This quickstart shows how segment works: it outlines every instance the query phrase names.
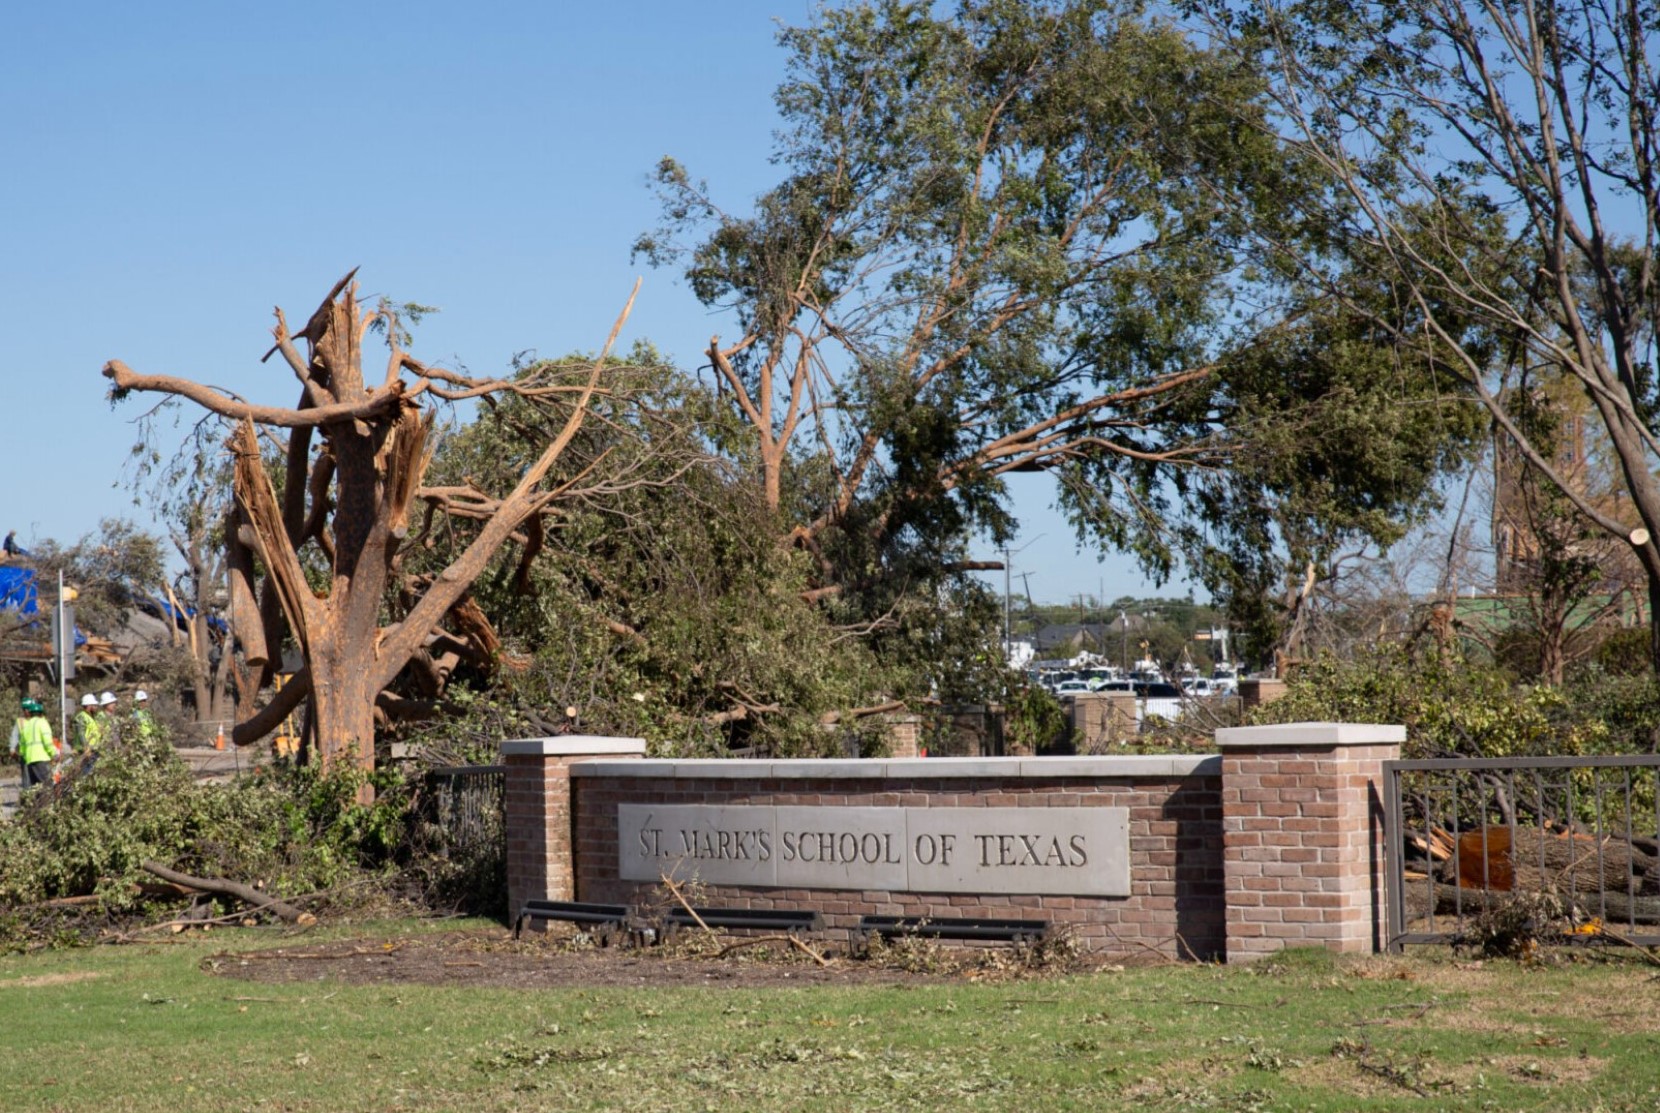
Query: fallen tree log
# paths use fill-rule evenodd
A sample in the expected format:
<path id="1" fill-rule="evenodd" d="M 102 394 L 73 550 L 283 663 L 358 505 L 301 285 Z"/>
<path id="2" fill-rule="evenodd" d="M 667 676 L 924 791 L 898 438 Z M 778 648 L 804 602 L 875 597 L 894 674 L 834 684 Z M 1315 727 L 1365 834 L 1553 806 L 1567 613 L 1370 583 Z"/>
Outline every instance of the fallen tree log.
<path id="1" fill-rule="evenodd" d="M 98 904 L 108 899 L 106 894 L 96 892 L 53 898 L 19 906 L 13 909 L 19 912 L 79 907 Z M 177 884 L 159 883 L 134 884 L 127 892 L 132 896 L 167 897 L 181 897 L 197 895 L 198 890 Z"/>
<path id="2" fill-rule="evenodd" d="M 1451 844 L 1452 854 L 1442 861 L 1437 870 L 1439 881 L 1468 889 L 1550 891 L 1580 894 L 1627 891 L 1628 887 L 1644 898 L 1660 895 L 1660 861 L 1627 840 L 1579 833 L 1543 831 L 1537 828 L 1496 825 L 1464 832 Z"/>
<path id="3" fill-rule="evenodd" d="M 1483 910 L 1500 907 L 1516 897 L 1514 891 L 1463 887 L 1423 877 L 1407 881 L 1404 887 L 1403 921 L 1410 925 L 1433 914 L 1437 917 L 1478 916 Z M 1630 894 L 1619 890 L 1608 890 L 1600 893 L 1573 893 L 1559 894 L 1584 917 L 1606 918 L 1608 924 L 1653 925 L 1660 924 L 1660 897 Z"/>
<path id="4" fill-rule="evenodd" d="M 309 926 L 316 923 L 315 916 L 271 897 L 249 886 L 218 878 L 200 878 L 178 872 L 145 860 L 141 865 L 148 872 L 166 881 L 197 891 L 233 897 L 278 917 L 286 923 L 301 926 Z"/>

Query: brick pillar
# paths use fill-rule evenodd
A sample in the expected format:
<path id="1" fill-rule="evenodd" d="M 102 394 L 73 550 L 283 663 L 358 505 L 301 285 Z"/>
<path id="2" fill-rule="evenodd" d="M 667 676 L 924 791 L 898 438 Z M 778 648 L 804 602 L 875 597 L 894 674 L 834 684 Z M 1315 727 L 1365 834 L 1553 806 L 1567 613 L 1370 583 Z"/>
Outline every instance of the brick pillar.
<path id="1" fill-rule="evenodd" d="M 504 741 L 501 748 L 506 768 L 504 795 L 504 817 L 509 915 L 515 918 L 526 899 L 575 900 L 574 851 L 569 767 L 577 761 L 643 757 L 646 745 L 642 739 L 587 736 L 564 736 L 551 738 Z"/>
<path id="2" fill-rule="evenodd" d="M 1398 758 L 1406 728 L 1394 725 L 1304 723 L 1220 729 L 1215 737 L 1221 752 L 1227 961 L 1248 962 L 1288 946 L 1321 945 L 1336 951 L 1369 953 L 1382 948 L 1386 927 L 1384 870 L 1382 762 Z"/>
<path id="3" fill-rule="evenodd" d="M 1132 692 L 1106 692 L 1079 693 L 1071 698 L 1071 712 L 1075 746 L 1080 753 L 1094 753 L 1111 744 L 1132 741 L 1137 737 L 1137 698 Z"/>
<path id="4" fill-rule="evenodd" d="M 920 756 L 920 751 L 923 721 L 921 716 L 908 714 L 895 714 L 886 717 L 886 732 L 891 758 L 915 758 Z"/>
<path id="5" fill-rule="evenodd" d="M 1238 692 L 1243 708 L 1249 709 L 1278 700 L 1286 694 L 1286 682 L 1280 679 L 1268 678 L 1246 678 L 1238 681 Z"/>

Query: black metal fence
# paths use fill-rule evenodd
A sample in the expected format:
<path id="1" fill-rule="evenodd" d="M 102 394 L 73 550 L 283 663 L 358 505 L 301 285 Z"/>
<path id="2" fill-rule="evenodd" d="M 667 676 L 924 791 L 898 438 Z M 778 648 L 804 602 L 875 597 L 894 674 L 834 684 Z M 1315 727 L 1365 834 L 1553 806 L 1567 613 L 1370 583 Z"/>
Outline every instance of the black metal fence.
<path id="1" fill-rule="evenodd" d="M 505 854 L 503 803 L 506 766 L 492 765 L 435 768 L 427 772 L 428 821 L 442 839 L 441 852 L 452 855 L 465 852 L 469 857 L 495 850 Z"/>
<path id="2" fill-rule="evenodd" d="M 1447 943 L 1468 936 L 1476 917 L 1524 897 L 1552 899 L 1562 929 L 1586 937 L 1614 933 L 1642 945 L 1660 945 L 1660 755 L 1611 756 L 1398 761 L 1385 763 L 1386 878 L 1391 950 L 1409 943 Z"/>

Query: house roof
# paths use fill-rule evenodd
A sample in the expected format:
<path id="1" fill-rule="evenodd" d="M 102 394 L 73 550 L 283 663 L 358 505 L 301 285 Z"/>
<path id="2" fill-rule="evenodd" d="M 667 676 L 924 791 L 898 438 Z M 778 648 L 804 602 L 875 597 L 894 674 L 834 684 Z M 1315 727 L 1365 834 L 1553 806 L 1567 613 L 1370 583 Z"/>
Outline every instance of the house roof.
<path id="1" fill-rule="evenodd" d="M 1040 651 L 1061 646 L 1080 648 L 1087 646 L 1104 646 L 1112 629 L 1107 623 L 1068 623 L 1064 624 L 1048 624 L 1038 631 L 1035 638 L 1037 647 Z"/>

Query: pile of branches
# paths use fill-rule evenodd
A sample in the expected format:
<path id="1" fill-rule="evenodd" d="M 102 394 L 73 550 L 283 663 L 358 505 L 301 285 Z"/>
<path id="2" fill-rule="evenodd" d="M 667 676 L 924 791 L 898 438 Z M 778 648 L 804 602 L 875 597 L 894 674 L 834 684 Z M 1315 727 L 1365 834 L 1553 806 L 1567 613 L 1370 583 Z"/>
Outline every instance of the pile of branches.
<path id="1" fill-rule="evenodd" d="M 444 900 L 456 907 L 454 878 L 467 863 L 427 860 L 417 780 L 377 772 L 375 804 L 356 802 L 365 774 L 349 769 L 325 776 L 281 766 L 264 767 L 228 783 L 199 782 L 166 743 L 135 740 L 105 750 L 92 768 L 73 773 L 52 790 L 29 795 L 12 821 L 0 825 L 0 949 L 20 950 L 104 941 L 126 941 L 153 933 L 213 925 L 276 922 L 305 928 L 322 916 L 373 907 L 417 911 Z"/>

